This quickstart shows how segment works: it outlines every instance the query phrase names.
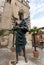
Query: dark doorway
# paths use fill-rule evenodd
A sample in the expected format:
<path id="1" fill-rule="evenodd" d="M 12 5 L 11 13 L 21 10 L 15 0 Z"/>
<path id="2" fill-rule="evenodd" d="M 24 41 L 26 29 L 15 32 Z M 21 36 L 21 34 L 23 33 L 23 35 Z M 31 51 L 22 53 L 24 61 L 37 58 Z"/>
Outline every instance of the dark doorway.
<path id="1" fill-rule="evenodd" d="M 7 0 L 7 2 L 11 3 L 11 0 Z"/>

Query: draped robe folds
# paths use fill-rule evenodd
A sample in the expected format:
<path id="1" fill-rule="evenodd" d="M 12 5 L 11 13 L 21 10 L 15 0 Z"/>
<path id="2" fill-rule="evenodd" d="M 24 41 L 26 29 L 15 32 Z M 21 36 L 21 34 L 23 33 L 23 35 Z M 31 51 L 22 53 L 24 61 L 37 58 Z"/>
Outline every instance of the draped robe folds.
<path id="1" fill-rule="evenodd" d="M 26 24 L 25 20 L 22 20 L 20 24 L 19 23 L 19 27 L 23 27 L 23 29 L 19 29 L 15 27 L 14 26 L 14 31 L 16 31 L 16 39 L 15 43 L 16 47 L 16 53 L 18 53 L 19 54 L 25 46 L 27 42 L 26 39 L 25 35 L 26 33 L 27 31 L 28 33 L 28 26 Z"/>

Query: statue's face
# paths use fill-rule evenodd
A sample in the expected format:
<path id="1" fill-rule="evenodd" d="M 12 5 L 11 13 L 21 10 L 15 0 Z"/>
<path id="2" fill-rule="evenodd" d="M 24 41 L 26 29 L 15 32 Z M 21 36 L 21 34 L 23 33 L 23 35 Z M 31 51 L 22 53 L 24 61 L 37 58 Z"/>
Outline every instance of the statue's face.
<path id="1" fill-rule="evenodd" d="M 19 18 L 20 20 L 24 19 L 24 15 L 23 14 L 19 14 Z"/>

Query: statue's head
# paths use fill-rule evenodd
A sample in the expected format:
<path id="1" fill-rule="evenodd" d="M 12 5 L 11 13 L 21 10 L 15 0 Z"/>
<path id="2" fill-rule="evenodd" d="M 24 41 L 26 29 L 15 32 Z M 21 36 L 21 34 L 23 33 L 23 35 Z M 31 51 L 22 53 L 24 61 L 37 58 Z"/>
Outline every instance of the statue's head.
<path id="1" fill-rule="evenodd" d="M 18 12 L 19 18 L 20 20 L 24 19 L 24 13 L 22 9 Z"/>

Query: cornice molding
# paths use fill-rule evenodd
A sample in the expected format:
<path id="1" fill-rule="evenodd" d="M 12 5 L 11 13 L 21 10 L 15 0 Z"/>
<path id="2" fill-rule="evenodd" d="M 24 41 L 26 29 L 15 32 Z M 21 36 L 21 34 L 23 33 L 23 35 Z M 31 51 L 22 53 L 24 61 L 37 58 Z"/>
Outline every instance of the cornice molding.
<path id="1" fill-rule="evenodd" d="M 21 1 L 17 0 L 19 2 L 30 9 L 30 7 L 26 2 L 25 0 L 23 1 L 27 4 L 22 3 Z"/>

